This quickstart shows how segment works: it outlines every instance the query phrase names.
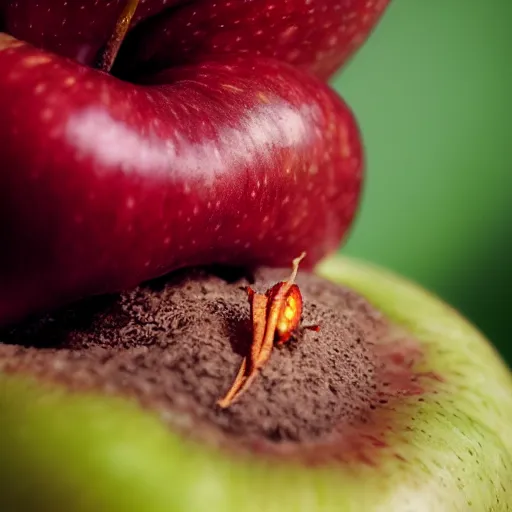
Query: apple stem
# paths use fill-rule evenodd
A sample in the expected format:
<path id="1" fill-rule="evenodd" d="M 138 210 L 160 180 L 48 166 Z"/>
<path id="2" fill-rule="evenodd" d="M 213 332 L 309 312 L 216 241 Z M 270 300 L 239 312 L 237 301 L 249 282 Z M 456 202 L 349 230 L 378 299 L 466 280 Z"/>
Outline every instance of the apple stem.
<path id="1" fill-rule="evenodd" d="M 287 281 L 276 284 L 264 294 L 255 293 L 249 286 L 247 290 L 250 304 L 253 335 L 251 350 L 249 356 L 244 358 L 240 368 L 231 387 L 225 396 L 216 403 L 222 408 L 227 408 L 249 388 L 260 370 L 270 359 L 277 331 L 277 326 L 283 312 L 283 305 L 294 284 L 300 262 L 305 256 L 305 251 L 298 257 L 293 260 L 291 274 Z M 301 309 L 294 311 L 300 322 Z M 312 326 L 308 328 L 317 330 L 319 326 Z M 292 333 L 285 333 L 287 340 Z M 281 340 L 277 339 L 278 345 Z"/>
<path id="2" fill-rule="evenodd" d="M 122 43 L 125 38 L 130 25 L 139 3 L 139 0 L 127 0 L 126 4 L 121 14 L 118 19 L 114 30 L 102 54 L 99 66 L 101 70 L 109 73 L 111 70 L 116 58 Z"/>

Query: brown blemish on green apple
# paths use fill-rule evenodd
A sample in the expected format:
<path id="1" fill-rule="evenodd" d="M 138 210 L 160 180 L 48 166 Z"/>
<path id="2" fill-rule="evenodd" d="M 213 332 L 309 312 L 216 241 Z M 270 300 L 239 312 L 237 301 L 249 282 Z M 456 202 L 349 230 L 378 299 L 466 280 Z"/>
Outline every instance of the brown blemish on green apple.
<path id="1" fill-rule="evenodd" d="M 231 273 L 209 274 L 197 270 L 175 274 L 170 278 L 115 297 L 98 298 L 29 325 L 22 326 L 1 335 L 0 368 L 3 372 L 29 374 L 77 392 L 91 391 L 126 396 L 146 408 L 158 412 L 171 428 L 197 440 L 221 446 L 230 451 L 258 453 L 262 456 L 314 465 L 329 463 L 375 465 L 389 452 L 388 437 L 407 428 L 407 422 L 394 411 L 406 400 L 427 397 L 440 384 L 422 368 L 423 351 L 414 339 L 390 325 L 383 316 L 355 293 L 308 274 L 299 274 L 297 281 L 304 296 L 303 325 L 321 324 L 321 332 L 299 330 L 296 341 L 273 352 L 271 359 L 251 388 L 227 410 L 219 410 L 215 405 L 217 399 L 229 387 L 251 339 L 248 304 L 243 286 L 250 283 L 244 278 Z M 283 279 L 289 269 L 256 271 L 254 287 L 261 291 Z"/>

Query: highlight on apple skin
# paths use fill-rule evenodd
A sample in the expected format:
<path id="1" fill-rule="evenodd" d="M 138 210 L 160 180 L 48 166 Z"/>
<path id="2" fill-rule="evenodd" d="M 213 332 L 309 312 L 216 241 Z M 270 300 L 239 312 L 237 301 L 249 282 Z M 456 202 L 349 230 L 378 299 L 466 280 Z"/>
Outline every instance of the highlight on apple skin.
<path id="1" fill-rule="evenodd" d="M 127 3 L 123 0 L 87 2 L 0 1 L 1 28 L 7 31 L 0 39 L 0 93 L 10 101 L 1 102 L 0 155 L 5 170 L 0 177 L 0 245 L 6 249 L 0 254 L 0 326 L 90 295 L 121 290 L 181 267 L 212 263 L 283 266 L 307 248 L 306 269 L 340 246 L 354 218 L 359 203 L 364 165 L 363 149 L 357 123 L 350 109 L 329 86 L 322 83 L 345 63 L 371 32 L 389 1 L 286 1 L 276 4 L 267 0 L 235 2 L 132 0 L 134 9 L 126 39 L 114 64 L 114 76 L 96 69 Z M 250 19 L 253 30 L 245 30 Z"/>
<path id="2" fill-rule="evenodd" d="M 0 180 L 0 246 L 7 248 L 0 255 L 0 323 L 95 293 L 116 292 L 180 267 L 211 263 L 284 266 L 307 247 L 306 265 L 313 265 L 326 254 L 335 250 L 352 222 L 358 204 L 362 175 L 363 155 L 356 121 L 347 106 L 332 90 L 309 75 L 283 63 L 259 57 L 231 57 L 162 72 L 145 85 L 133 85 L 5 36 L 1 38 L 0 67 L 9 71 L 0 80 L 0 94 L 10 100 L 0 106 L 3 122 L 0 128 L 0 157 L 4 164 Z"/>
<path id="3" fill-rule="evenodd" d="M 241 265 L 283 265 L 308 247 L 307 267 L 338 247 L 355 215 L 360 193 L 363 158 L 359 133 L 352 113 L 333 91 L 310 76 L 326 79 L 342 66 L 371 32 L 389 1 L 284 1 L 278 4 L 265 0 L 245 2 L 101 0 L 96 2 L 4 1 L 0 3 L 1 28 L 7 32 L 0 40 L 1 94 L 10 100 L 0 104 L 2 123 L 0 154 L 4 167 L 0 184 L 0 245 L 6 249 L 0 257 L 0 325 L 90 294 L 117 291 L 183 266 L 219 262 Z M 95 70 L 129 4 L 131 8 L 127 35 L 116 62 L 118 75 L 127 75 L 124 82 Z"/>

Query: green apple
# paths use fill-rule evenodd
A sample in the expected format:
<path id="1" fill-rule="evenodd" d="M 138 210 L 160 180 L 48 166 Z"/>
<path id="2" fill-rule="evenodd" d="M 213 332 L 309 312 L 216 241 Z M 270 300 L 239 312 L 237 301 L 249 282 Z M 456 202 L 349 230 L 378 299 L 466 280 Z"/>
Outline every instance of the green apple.
<path id="1" fill-rule="evenodd" d="M 265 459 L 255 454 L 233 455 L 209 445 L 193 442 L 172 431 L 157 416 L 128 400 L 92 393 L 72 393 L 64 387 L 9 373 L 0 373 L 0 511 L 21 512 L 65 510 L 69 512 L 201 512 L 390 511 L 394 512 L 451 511 L 503 511 L 512 509 L 512 376 L 491 345 L 459 314 L 422 289 L 386 271 L 336 256 L 324 261 L 316 270 L 320 275 L 355 290 L 386 315 L 391 322 L 418 340 L 425 355 L 418 371 L 438 375 L 430 390 L 418 396 L 408 395 L 392 408 L 393 422 L 377 455 L 369 461 L 355 460 L 311 466 Z"/>

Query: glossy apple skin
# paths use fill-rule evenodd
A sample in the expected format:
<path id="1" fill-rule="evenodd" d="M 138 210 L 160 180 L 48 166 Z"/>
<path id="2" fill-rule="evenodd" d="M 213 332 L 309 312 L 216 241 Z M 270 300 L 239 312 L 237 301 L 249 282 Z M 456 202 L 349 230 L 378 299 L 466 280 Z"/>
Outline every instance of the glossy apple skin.
<path id="1" fill-rule="evenodd" d="M 208 56 L 229 53 L 238 53 L 271 57 L 303 68 L 323 79 L 327 79 L 347 61 L 367 38 L 383 14 L 390 0 L 191 0 L 146 0 L 139 4 L 132 26 L 134 30 L 120 58 L 120 68 L 136 70 L 147 64 L 157 69 L 202 59 Z M 92 65 L 106 42 L 126 0 L 37 0 L 0 0 L 0 19 L 4 20 L 4 30 L 18 38 L 86 64 Z"/>
<path id="2" fill-rule="evenodd" d="M 363 159 L 358 129 L 352 113 L 335 92 L 308 74 L 272 59 L 234 56 L 168 71 L 142 85 L 128 84 L 106 74 L 43 51 L 4 35 L 0 39 L 0 69 L 8 71 L 0 76 L 0 103 L 0 220 L 0 324 L 85 296 L 127 288 L 179 267 L 215 263 L 286 266 L 305 249 L 308 253 L 303 268 L 308 268 L 338 247 L 356 212 L 361 187 Z"/>

